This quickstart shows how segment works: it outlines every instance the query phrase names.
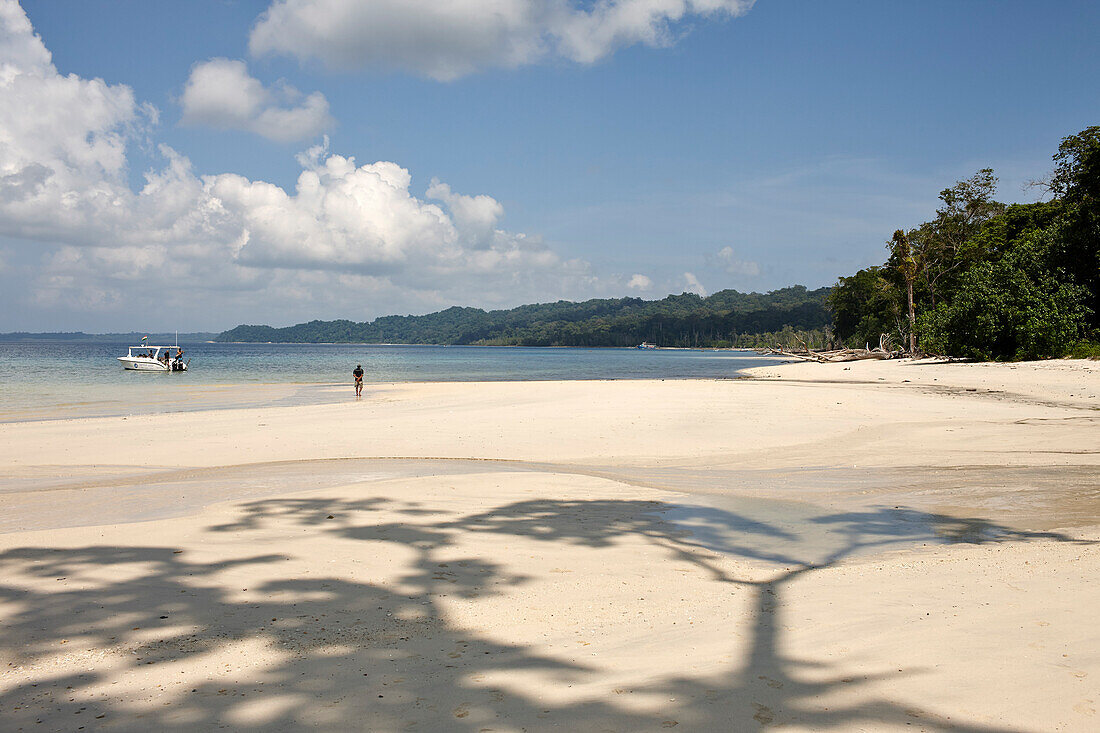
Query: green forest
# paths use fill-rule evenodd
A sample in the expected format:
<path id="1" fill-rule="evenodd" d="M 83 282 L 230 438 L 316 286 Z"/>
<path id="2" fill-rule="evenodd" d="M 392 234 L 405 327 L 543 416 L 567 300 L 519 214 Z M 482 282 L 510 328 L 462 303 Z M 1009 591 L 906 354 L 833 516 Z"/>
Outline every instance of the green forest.
<path id="1" fill-rule="evenodd" d="M 826 304 L 829 288 L 810 291 L 800 285 L 762 294 L 725 290 L 706 297 L 686 293 L 652 301 L 630 298 L 525 305 L 513 309 L 489 311 L 457 307 L 422 316 L 385 316 L 369 322 L 338 321 L 314 321 L 283 328 L 242 325 L 220 334 L 215 340 L 227 342 L 370 343 L 620 347 L 649 342 L 665 347 L 751 347 L 779 343 L 822 342 L 831 319 Z"/>
<path id="2" fill-rule="evenodd" d="M 931 220 L 909 230 L 897 230 L 887 244 L 887 262 L 841 279 L 828 296 L 835 334 L 851 347 L 877 342 L 881 333 L 889 334 L 910 351 L 979 359 L 1027 359 L 1067 356 L 1100 356 L 1100 137 L 1100 127 L 1093 126 L 1063 139 L 1054 157 L 1054 170 L 1048 180 L 1037 182 L 1048 199 L 1037 203 L 1005 205 L 994 200 L 997 179 L 989 168 L 940 192 L 941 205 Z"/>

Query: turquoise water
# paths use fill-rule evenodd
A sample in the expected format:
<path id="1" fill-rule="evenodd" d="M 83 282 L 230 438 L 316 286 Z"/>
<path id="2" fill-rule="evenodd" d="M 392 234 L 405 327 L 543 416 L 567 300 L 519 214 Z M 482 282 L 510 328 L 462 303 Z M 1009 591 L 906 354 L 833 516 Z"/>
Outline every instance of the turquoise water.
<path id="1" fill-rule="evenodd" d="M 126 354 L 127 343 L 38 342 L 30 343 L 0 343 L 0 421 L 115 414 L 143 411 L 170 411 L 330 401 L 345 396 L 333 385 L 348 385 L 355 364 L 362 364 L 366 383 L 388 382 L 734 378 L 745 368 L 780 363 L 748 352 L 730 351 L 496 347 L 452 346 L 245 344 L 182 343 L 190 368 L 186 373 L 144 373 L 123 370 L 116 357 Z"/>

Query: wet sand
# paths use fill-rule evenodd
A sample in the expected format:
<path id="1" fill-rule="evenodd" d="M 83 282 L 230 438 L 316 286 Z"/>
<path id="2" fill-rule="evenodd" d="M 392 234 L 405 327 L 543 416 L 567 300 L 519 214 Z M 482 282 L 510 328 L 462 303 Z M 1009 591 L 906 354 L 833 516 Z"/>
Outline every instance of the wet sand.
<path id="1" fill-rule="evenodd" d="M 20 399 L 8 399 L 0 409 L 0 423 L 48 421 L 94 417 L 129 417 L 140 414 L 167 415 L 177 413 L 242 408 L 272 407 L 327 404 L 343 401 L 346 391 L 341 385 L 268 383 L 246 384 L 190 384 L 166 381 L 160 378 L 167 375 L 142 373 L 141 377 L 149 377 L 151 381 L 129 385 L 103 384 L 69 388 L 69 400 L 60 399 L 52 391 L 48 398 L 37 394 L 25 395 Z"/>
<path id="2" fill-rule="evenodd" d="M 217 410 L 164 416 L 116 416 L 0 425 L 0 715 L 11 730 L 204 730 L 219 727 L 279 730 L 824 730 L 1095 730 L 1100 639 L 1094 624 L 1100 532 L 1100 435 L 1095 362 L 1050 362 L 1037 365 L 876 364 L 765 366 L 754 380 L 372 385 L 361 402 Z"/>

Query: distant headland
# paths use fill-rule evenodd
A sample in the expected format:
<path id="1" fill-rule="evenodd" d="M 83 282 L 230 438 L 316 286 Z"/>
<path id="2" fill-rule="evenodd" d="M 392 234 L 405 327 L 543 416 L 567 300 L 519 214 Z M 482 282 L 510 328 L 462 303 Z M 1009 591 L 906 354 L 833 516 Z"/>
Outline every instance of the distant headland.
<path id="1" fill-rule="evenodd" d="M 830 287 L 811 290 L 798 285 L 762 294 L 724 290 L 707 297 L 686 293 L 652 301 L 635 298 L 603 299 L 523 305 L 512 309 L 487 311 L 478 308 L 456 307 L 421 316 L 387 316 L 364 322 L 346 320 L 316 321 L 280 328 L 263 325 L 241 325 L 215 336 L 217 342 L 344 343 L 540 346 L 621 347 L 647 342 L 666 347 L 752 347 L 762 343 L 774 343 L 781 332 L 797 333 L 816 342 L 824 338 L 832 320 L 826 302 Z"/>

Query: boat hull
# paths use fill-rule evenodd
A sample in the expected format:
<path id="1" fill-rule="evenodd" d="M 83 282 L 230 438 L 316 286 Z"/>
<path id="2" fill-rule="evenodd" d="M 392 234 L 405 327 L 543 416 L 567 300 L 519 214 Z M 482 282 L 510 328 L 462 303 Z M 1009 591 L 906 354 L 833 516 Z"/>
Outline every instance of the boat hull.
<path id="1" fill-rule="evenodd" d="M 186 364 L 175 365 L 171 364 L 167 365 L 162 362 L 146 357 L 117 357 L 125 370 L 157 372 L 180 371 L 186 371 Z"/>

